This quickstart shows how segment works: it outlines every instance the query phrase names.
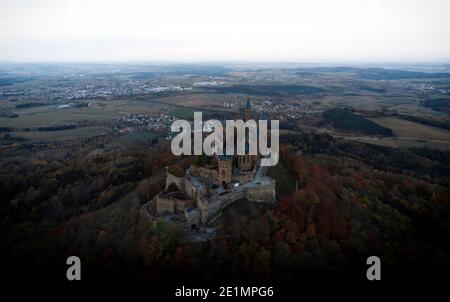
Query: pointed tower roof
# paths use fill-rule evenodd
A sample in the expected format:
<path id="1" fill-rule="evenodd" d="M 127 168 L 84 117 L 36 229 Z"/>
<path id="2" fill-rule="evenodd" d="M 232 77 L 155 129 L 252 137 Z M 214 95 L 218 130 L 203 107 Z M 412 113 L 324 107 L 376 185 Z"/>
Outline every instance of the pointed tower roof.
<path id="1" fill-rule="evenodd" d="M 246 109 L 250 109 L 251 107 L 250 99 L 248 98 L 247 97 L 246 105 Z"/>

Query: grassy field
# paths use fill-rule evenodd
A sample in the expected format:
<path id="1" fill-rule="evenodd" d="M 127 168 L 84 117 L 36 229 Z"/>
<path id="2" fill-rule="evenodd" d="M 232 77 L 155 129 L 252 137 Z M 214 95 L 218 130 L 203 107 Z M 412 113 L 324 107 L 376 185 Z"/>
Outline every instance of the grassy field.
<path id="1" fill-rule="evenodd" d="M 0 127 L 8 127 L 17 129 L 11 134 L 33 141 L 61 141 L 95 136 L 104 134 L 109 131 L 108 122 L 113 120 L 121 116 L 125 116 L 131 114 L 157 112 L 166 105 L 141 100 L 124 99 L 111 101 L 99 100 L 86 100 L 77 102 L 89 103 L 89 107 L 75 108 L 59 108 L 55 105 L 50 105 L 28 108 L 13 109 L 19 116 L 16 118 L 0 118 Z M 100 126 L 81 126 L 73 129 L 57 131 L 24 131 L 24 128 L 34 128 L 53 125 L 79 124 L 85 122 L 100 122 Z M 105 126 L 102 125 L 105 121 Z"/>
<path id="2" fill-rule="evenodd" d="M 159 111 L 164 105 L 140 100 L 128 100 L 119 100 L 103 101 L 99 100 L 90 102 L 88 107 L 78 108 L 58 108 L 54 105 L 42 106 L 38 107 L 18 109 L 13 111 L 19 115 L 17 118 L 0 118 L 0 127 L 25 128 L 38 127 L 81 122 L 86 121 L 103 121 L 112 120 L 118 117 L 130 114 L 145 113 L 150 113 Z"/>
<path id="3" fill-rule="evenodd" d="M 327 133 L 333 136 L 349 140 L 359 141 L 360 142 L 384 146 L 399 148 L 411 148 L 415 147 L 417 148 L 426 147 L 434 149 L 446 150 L 450 150 L 450 139 L 448 138 L 443 140 L 437 139 L 425 139 L 418 137 L 411 137 L 411 135 L 415 136 L 414 131 L 410 131 L 407 137 L 402 136 L 402 137 L 397 136 L 391 137 L 383 137 L 383 138 L 371 136 L 341 133 L 328 128 L 318 127 L 302 127 L 307 131 L 314 130 L 323 133 Z M 280 130 L 280 134 L 287 133 L 297 133 L 294 131 L 284 130 Z M 414 126 L 418 125 L 418 127 L 428 127 L 424 125 L 414 123 L 413 122 Z M 429 127 L 439 132 L 440 129 Z"/>
<path id="4" fill-rule="evenodd" d="M 216 117 L 223 117 L 227 116 L 228 113 L 226 111 L 218 110 L 207 109 L 194 107 L 188 107 L 176 106 L 169 112 L 173 115 L 181 119 L 192 120 L 194 116 L 194 112 L 202 112 L 202 118 L 205 119 Z"/>
<path id="5" fill-rule="evenodd" d="M 22 137 L 28 139 L 32 141 L 60 141 L 91 137 L 108 133 L 108 129 L 98 126 L 91 126 L 89 127 L 81 127 L 67 130 L 55 131 L 17 131 L 13 132 L 13 135 Z"/>
<path id="6" fill-rule="evenodd" d="M 422 139 L 432 141 L 445 141 L 450 142 L 450 131 L 448 130 L 433 127 L 393 117 L 380 117 L 378 118 L 371 118 L 371 120 L 378 124 L 393 130 L 395 136 L 409 138 Z"/>
<path id="7" fill-rule="evenodd" d="M 420 100 L 419 99 L 415 97 L 401 96 L 390 96 L 386 97 L 383 97 L 379 98 L 379 102 L 385 105 L 392 106 L 394 106 L 406 104 L 414 104 L 418 102 Z"/>
<path id="8" fill-rule="evenodd" d="M 127 99 L 122 100 L 100 101 L 93 102 L 92 107 L 100 107 L 105 110 L 114 112 L 118 115 L 131 114 L 135 114 L 144 113 L 142 114 L 158 112 L 162 108 L 164 107 L 164 104 L 148 101 L 143 100 Z"/>
<path id="9" fill-rule="evenodd" d="M 115 118 L 120 115 L 115 112 L 106 110 L 101 108 L 92 107 L 88 107 L 76 109 L 59 109 L 52 107 L 48 107 L 46 111 L 41 111 L 44 108 L 40 108 L 39 112 L 33 113 L 24 113 L 16 112 L 20 115 L 16 118 L 0 118 L 0 127 L 25 128 L 34 127 L 38 127 L 61 124 L 74 123 L 84 121 L 93 121 L 110 120 Z"/>
<path id="10" fill-rule="evenodd" d="M 380 95 L 371 95 L 367 95 L 349 96 L 350 95 L 340 96 L 330 95 L 319 99 L 320 102 L 326 105 L 333 106 L 341 106 L 343 105 L 362 110 L 372 110 L 378 111 L 387 108 L 390 110 L 396 111 L 403 114 L 412 115 L 422 114 L 425 115 L 442 115 L 442 113 L 432 110 L 432 109 L 421 106 L 418 98 L 412 96 L 392 95 L 388 95 L 384 96 Z M 317 99 L 305 97 L 305 100 L 317 101 Z"/>
<path id="11" fill-rule="evenodd" d="M 414 139 L 400 138 L 378 138 L 372 137 L 363 136 L 359 137 L 343 137 L 346 139 L 377 145 L 392 147 L 397 148 L 421 148 L 425 147 L 433 149 L 446 150 L 450 150 L 450 142 L 446 141 L 430 141 Z"/>
<path id="12" fill-rule="evenodd" d="M 241 107 L 245 106 L 246 100 L 250 97 L 252 103 L 259 103 L 268 99 L 264 96 L 251 96 L 243 94 L 233 93 L 222 94 L 202 93 L 198 93 L 194 94 L 184 95 L 161 97 L 153 100 L 167 104 L 180 105 L 180 106 L 198 108 L 208 109 L 216 111 L 229 110 L 223 107 L 223 102 L 234 102 L 240 104 Z"/>

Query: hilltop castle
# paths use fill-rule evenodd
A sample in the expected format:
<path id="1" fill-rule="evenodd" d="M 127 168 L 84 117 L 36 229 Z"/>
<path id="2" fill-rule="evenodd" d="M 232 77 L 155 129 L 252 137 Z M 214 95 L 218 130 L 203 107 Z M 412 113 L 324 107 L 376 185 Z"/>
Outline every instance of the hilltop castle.
<path id="1" fill-rule="evenodd" d="M 240 199 L 246 199 L 257 202 L 275 202 L 275 181 L 266 175 L 267 167 L 259 165 L 260 159 L 259 155 L 245 155 L 201 157 L 184 172 L 172 167 L 166 169 L 166 181 L 165 190 L 155 197 L 156 215 L 176 214 L 184 216 L 190 229 L 200 226 L 206 226 L 220 216 L 223 208 Z M 251 101 L 247 100 L 244 110 L 245 121 L 252 118 Z"/>

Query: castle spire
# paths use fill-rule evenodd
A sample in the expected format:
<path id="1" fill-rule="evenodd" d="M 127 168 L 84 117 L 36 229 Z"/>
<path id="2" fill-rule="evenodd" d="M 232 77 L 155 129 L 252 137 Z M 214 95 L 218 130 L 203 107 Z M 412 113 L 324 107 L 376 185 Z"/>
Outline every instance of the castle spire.
<path id="1" fill-rule="evenodd" d="M 251 99 L 247 98 L 245 109 L 244 112 L 245 110 L 245 117 L 244 115 L 245 121 L 247 121 L 251 119 L 251 105 L 250 100 Z"/>
<path id="2" fill-rule="evenodd" d="M 251 99 L 247 98 L 246 105 L 246 109 L 251 109 L 251 105 L 250 100 Z"/>

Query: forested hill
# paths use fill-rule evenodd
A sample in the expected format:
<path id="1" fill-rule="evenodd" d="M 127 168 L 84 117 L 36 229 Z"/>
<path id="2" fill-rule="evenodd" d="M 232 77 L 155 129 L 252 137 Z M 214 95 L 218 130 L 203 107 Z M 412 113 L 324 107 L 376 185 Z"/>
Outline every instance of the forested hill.
<path id="1" fill-rule="evenodd" d="M 392 136 L 392 130 L 388 128 L 379 125 L 365 118 L 347 110 L 342 109 L 338 108 L 331 108 L 333 109 L 328 109 L 323 113 L 323 117 L 326 123 L 330 124 L 335 128 L 340 130 L 354 132 L 358 132 L 370 135 L 375 135 Z"/>

